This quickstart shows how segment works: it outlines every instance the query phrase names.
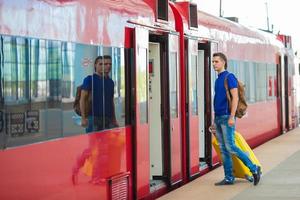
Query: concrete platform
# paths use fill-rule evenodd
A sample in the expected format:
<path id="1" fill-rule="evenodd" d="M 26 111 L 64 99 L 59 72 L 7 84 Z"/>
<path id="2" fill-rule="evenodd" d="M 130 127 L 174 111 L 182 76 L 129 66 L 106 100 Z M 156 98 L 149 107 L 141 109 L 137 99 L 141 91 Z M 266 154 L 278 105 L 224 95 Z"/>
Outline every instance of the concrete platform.
<path id="1" fill-rule="evenodd" d="M 223 178 L 223 168 L 220 167 L 196 179 L 190 183 L 179 188 L 159 198 L 159 200 L 197 200 L 201 199 L 206 200 L 271 200 L 300 200 L 300 128 L 297 128 L 282 135 L 254 149 L 254 152 L 261 163 L 263 168 L 263 175 L 260 182 L 257 186 L 253 186 L 253 184 L 243 179 L 236 179 L 235 185 L 225 186 L 215 186 L 214 183 L 217 182 Z"/>

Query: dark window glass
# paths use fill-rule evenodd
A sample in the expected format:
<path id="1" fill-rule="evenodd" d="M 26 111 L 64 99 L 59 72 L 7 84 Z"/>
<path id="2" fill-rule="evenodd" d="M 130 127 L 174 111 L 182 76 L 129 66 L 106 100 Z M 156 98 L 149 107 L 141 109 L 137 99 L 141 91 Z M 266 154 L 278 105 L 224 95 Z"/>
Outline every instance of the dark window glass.
<path id="1" fill-rule="evenodd" d="M 197 13 L 197 7 L 196 3 L 194 6 L 194 4 L 190 4 L 190 26 L 196 28 L 198 28 L 198 24 Z"/>
<path id="2" fill-rule="evenodd" d="M 168 0 L 158 0 L 157 3 L 157 9 L 158 19 L 167 20 L 168 20 Z"/>

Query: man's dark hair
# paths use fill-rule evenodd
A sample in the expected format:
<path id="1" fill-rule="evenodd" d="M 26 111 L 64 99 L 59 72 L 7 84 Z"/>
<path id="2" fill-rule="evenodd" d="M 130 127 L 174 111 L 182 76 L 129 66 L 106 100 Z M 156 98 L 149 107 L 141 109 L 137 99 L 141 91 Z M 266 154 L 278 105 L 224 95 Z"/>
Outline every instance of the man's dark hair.
<path id="1" fill-rule="evenodd" d="M 218 53 L 214 53 L 213 56 L 214 57 L 218 56 L 219 57 L 225 62 L 225 69 L 227 69 L 227 59 L 226 55 L 220 52 L 216 52 Z"/>
<path id="2" fill-rule="evenodd" d="M 102 56 L 97 56 L 94 62 L 95 65 L 100 58 L 101 60 L 104 59 L 110 59 L 111 61 L 112 57 L 109 55 L 106 55 Z"/>

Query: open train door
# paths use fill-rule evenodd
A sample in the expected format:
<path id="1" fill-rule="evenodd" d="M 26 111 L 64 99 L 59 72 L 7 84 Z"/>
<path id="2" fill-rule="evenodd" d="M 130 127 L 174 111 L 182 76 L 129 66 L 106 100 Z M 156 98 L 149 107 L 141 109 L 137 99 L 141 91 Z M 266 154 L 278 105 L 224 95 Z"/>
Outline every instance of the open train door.
<path id="1" fill-rule="evenodd" d="M 169 147 L 170 152 L 169 157 L 170 161 L 169 176 L 170 184 L 173 185 L 181 181 L 182 179 L 182 147 L 181 149 L 182 144 L 181 135 L 180 116 L 179 87 L 179 36 L 175 34 L 168 34 L 168 87 L 169 97 L 168 101 L 169 115 L 169 133 L 170 149 Z"/>
<path id="2" fill-rule="evenodd" d="M 135 199 L 140 199 L 144 197 L 149 194 L 150 187 L 149 186 L 150 173 L 149 164 L 150 157 L 149 156 L 149 113 L 148 88 L 148 55 L 149 33 L 147 29 L 136 27 L 134 32 L 135 64 L 133 85 L 134 103 L 134 112 L 135 110 L 134 121 L 135 127 L 133 139 L 133 149 L 135 153 L 134 158 L 134 171 L 135 173 L 133 179 L 134 185 Z"/>
<path id="3" fill-rule="evenodd" d="M 187 120 L 188 126 L 187 125 L 188 145 L 188 164 L 189 168 L 188 172 L 190 180 L 191 178 L 200 173 L 199 168 L 199 160 L 200 156 L 199 147 L 199 134 L 200 136 L 199 129 L 199 98 L 204 98 L 204 95 L 199 95 L 200 90 L 199 85 L 200 81 L 204 81 L 199 79 L 199 75 L 198 54 L 198 40 L 190 38 L 187 40 L 187 46 L 188 46 L 187 50 L 186 55 L 188 55 L 187 59 L 187 79 L 186 77 L 187 83 L 186 88 L 187 96 L 186 94 L 187 100 L 187 110 L 188 116 Z"/>

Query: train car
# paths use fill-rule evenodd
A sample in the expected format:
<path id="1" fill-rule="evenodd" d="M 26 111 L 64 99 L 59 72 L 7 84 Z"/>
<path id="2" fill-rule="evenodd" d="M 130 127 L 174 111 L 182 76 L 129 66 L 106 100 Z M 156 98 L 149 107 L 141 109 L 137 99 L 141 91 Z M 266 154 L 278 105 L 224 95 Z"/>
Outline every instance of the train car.
<path id="1" fill-rule="evenodd" d="M 252 148 L 298 126 L 298 114 L 295 97 L 293 55 L 290 36 L 276 35 L 245 27 L 237 23 L 202 12 L 196 5 L 188 2 L 170 2 L 166 0 L 123 1 L 109 0 L 102 1 L 84 0 L 28 0 L 20 1 L 2 0 L 0 4 L 0 68 L 1 72 L 0 135 L 0 199 L 153 199 L 213 169 L 220 163 L 212 147 L 208 128 L 213 122 L 212 95 L 216 75 L 211 66 L 211 57 L 214 52 L 221 51 L 228 55 L 230 70 L 240 79 L 245 82 L 249 105 L 248 116 L 238 121 L 238 128 Z M 93 128 L 91 133 L 81 126 L 81 117 L 76 114 L 73 107 L 76 97 L 77 87 L 82 85 L 85 79 L 96 73 L 96 59 L 100 56 L 102 66 L 107 55 L 111 63 L 106 77 L 113 81 L 113 86 L 104 86 L 108 83 L 102 78 L 100 84 L 92 79 L 92 90 L 98 83 L 103 90 L 100 102 L 91 101 L 92 113 L 97 113 L 96 108 L 113 112 L 116 120 L 115 125 L 100 129 Z M 105 93 L 108 87 L 113 88 L 112 102 L 108 102 Z M 98 118 L 97 123 L 106 124 L 106 118 Z M 99 95 L 92 91 L 92 95 Z"/>
<path id="2" fill-rule="evenodd" d="M 246 116 L 237 120 L 237 129 L 246 139 L 249 144 L 253 148 L 283 133 L 296 127 L 299 123 L 297 119 L 298 114 L 296 101 L 294 77 L 296 76 L 295 72 L 294 57 L 291 44 L 291 37 L 282 35 L 275 35 L 269 32 L 243 26 L 228 19 L 216 17 L 198 10 L 196 5 L 186 2 L 178 2 L 171 5 L 176 12 L 177 29 L 181 34 L 181 50 L 185 53 L 182 57 L 181 64 L 182 73 L 185 74 L 182 89 L 186 95 L 182 97 L 182 101 L 186 103 L 186 114 L 183 133 L 187 141 L 184 149 L 186 157 L 186 170 L 187 178 L 192 179 L 202 173 L 207 171 L 207 166 L 214 166 L 218 165 L 219 161 L 214 151 L 211 147 L 211 136 L 208 130 L 209 126 L 213 123 L 213 114 L 212 103 L 214 87 L 214 82 L 216 78 L 216 74 L 211 66 L 211 58 L 213 53 L 218 52 L 224 52 L 228 57 L 228 70 L 236 75 L 246 86 L 246 93 L 247 101 L 249 105 Z"/>

